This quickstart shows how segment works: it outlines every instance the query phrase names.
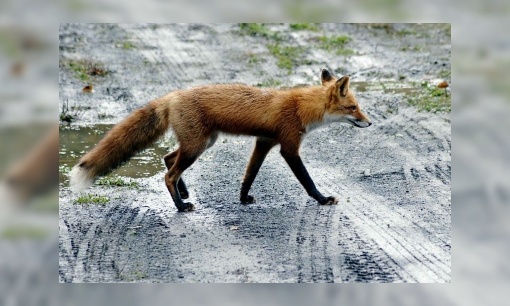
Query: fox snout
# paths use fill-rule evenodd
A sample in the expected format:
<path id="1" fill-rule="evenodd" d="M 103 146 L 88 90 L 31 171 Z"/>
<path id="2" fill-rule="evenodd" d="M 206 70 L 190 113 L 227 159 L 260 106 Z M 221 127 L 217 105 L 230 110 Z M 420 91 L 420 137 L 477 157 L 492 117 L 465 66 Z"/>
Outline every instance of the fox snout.
<path id="1" fill-rule="evenodd" d="M 349 123 L 357 127 L 361 128 L 365 128 L 370 126 L 373 124 L 368 119 L 364 120 L 360 120 L 353 117 L 352 118 L 348 118 Z"/>

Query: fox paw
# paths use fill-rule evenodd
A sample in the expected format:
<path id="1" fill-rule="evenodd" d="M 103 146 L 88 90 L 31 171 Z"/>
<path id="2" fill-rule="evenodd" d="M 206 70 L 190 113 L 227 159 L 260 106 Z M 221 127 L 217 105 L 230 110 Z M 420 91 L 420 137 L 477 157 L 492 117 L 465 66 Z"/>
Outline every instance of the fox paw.
<path id="1" fill-rule="evenodd" d="M 254 203 L 256 202 L 256 198 L 252 197 L 254 196 L 247 195 L 246 197 L 241 197 L 241 199 L 240 199 L 243 204 L 249 204 Z"/>
<path id="2" fill-rule="evenodd" d="M 324 197 L 323 199 L 319 200 L 319 204 L 324 205 L 329 205 L 336 204 L 338 203 L 338 199 L 334 197 L 330 196 L 328 197 Z"/>
<path id="3" fill-rule="evenodd" d="M 178 207 L 178 211 L 180 212 L 184 212 L 191 211 L 195 210 L 195 206 L 191 203 L 184 203 L 184 206 L 182 207 Z"/>
<path id="4" fill-rule="evenodd" d="M 183 191 L 180 191 L 179 189 L 179 193 L 182 199 L 187 199 L 189 198 L 189 194 L 187 190 Z"/>

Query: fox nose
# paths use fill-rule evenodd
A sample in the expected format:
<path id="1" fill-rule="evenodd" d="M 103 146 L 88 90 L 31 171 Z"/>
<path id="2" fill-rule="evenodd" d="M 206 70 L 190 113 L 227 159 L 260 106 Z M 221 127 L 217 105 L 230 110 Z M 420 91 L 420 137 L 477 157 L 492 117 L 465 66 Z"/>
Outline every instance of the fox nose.
<path id="1" fill-rule="evenodd" d="M 371 126 L 372 124 L 372 122 L 368 122 L 368 126 Z"/>

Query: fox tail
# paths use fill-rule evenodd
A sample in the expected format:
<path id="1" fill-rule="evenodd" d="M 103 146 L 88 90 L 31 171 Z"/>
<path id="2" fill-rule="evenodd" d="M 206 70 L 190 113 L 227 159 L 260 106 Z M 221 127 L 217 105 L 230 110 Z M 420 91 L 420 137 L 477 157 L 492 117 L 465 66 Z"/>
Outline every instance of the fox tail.
<path id="1" fill-rule="evenodd" d="M 170 124 L 168 110 L 164 105 L 163 100 L 159 99 L 153 101 L 131 113 L 128 117 L 113 127 L 99 143 L 94 148 L 81 158 L 77 165 L 75 165 L 70 173 L 70 181 L 71 189 L 76 192 L 83 190 L 91 186 L 96 178 L 107 174 L 114 170 L 126 162 L 137 153 L 143 150 L 153 143 L 168 130 Z"/>

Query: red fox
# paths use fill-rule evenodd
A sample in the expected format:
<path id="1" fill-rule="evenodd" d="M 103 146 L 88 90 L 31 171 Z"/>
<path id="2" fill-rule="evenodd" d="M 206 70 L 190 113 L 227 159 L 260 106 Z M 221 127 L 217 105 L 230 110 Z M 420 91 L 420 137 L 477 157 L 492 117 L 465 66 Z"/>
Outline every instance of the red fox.
<path id="1" fill-rule="evenodd" d="M 97 177 L 107 174 L 153 143 L 171 127 L 175 133 L 180 145 L 177 150 L 164 156 L 164 161 L 168 170 L 165 176 L 165 182 L 178 211 L 190 211 L 195 209 L 194 204 L 182 202 L 190 196 L 181 175 L 204 151 L 215 143 L 219 132 L 257 136 L 255 147 L 245 173 L 241 188 L 240 199 L 241 203 L 252 203 L 257 200 L 248 193 L 253 182 L 267 154 L 275 145 L 280 144 L 280 153 L 308 194 L 321 204 L 333 204 L 338 202 L 337 198 L 323 196 L 317 189 L 309 175 L 299 155 L 299 148 L 304 135 L 321 125 L 333 122 L 344 122 L 363 129 L 373 124 L 361 110 L 353 93 L 349 88 L 349 75 L 336 79 L 326 68 L 321 73 L 322 85 L 284 90 L 262 89 L 239 84 L 222 84 L 201 86 L 172 92 L 136 110 L 118 124 L 89 152 L 83 156 L 71 172 L 71 185 L 75 191 L 90 186 Z"/>

